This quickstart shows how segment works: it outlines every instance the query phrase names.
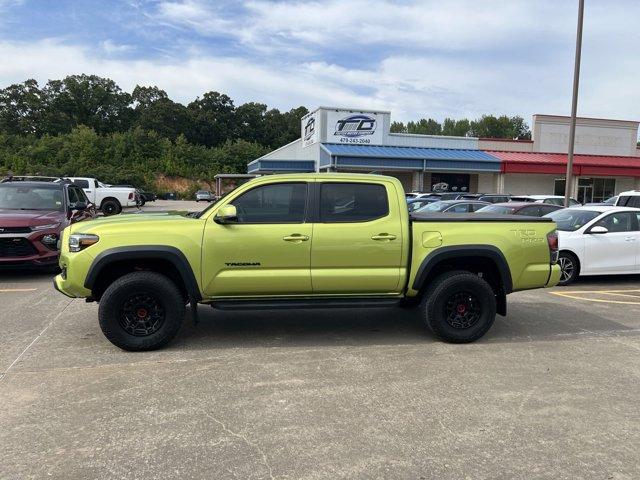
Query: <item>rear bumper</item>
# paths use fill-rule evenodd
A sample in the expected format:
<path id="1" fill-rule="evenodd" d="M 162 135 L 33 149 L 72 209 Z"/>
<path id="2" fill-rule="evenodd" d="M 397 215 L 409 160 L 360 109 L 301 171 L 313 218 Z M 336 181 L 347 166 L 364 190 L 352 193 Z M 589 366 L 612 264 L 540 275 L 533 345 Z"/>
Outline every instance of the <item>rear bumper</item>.
<path id="1" fill-rule="evenodd" d="M 557 285 L 560 280 L 561 275 L 561 271 L 559 265 L 555 264 L 551 265 L 551 269 L 550 273 L 549 278 L 545 287 L 553 287 Z"/>

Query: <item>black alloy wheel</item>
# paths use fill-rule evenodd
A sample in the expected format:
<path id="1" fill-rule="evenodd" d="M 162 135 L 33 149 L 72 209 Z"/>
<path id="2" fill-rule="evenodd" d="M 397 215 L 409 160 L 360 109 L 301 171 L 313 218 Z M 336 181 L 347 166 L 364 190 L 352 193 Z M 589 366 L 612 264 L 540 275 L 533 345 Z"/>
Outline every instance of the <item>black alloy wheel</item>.
<path id="1" fill-rule="evenodd" d="M 125 331 L 134 336 L 147 336 L 152 334 L 159 330 L 165 321 L 165 312 L 160 301 L 154 294 L 148 293 L 137 293 L 132 295 L 123 301 L 120 313 L 119 324 Z"/>

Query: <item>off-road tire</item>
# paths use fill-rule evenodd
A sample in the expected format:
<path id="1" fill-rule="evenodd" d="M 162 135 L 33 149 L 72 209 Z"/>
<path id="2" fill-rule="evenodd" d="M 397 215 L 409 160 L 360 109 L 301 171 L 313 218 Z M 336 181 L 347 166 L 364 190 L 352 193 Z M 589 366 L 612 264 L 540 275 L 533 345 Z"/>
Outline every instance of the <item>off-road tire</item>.
<path id="1" fill-rule="evenodd" d="M 175 338 L 181 327 L 185 314 L 185 303 L 184 298 L 177 286 L 167 277 L 159 273 L 146 271 L 139 271 L 124 275 L 113 282 L 102 295 L 99 305 L 99 322 L 102 332 L 109 341 L 123 350 L 134 351 L 146 351 L 161 348 Z M 126 330 L 124 325 L 130 326 L 130 313 L 126 314 L 130 309 L 135 309 L 135 301 L 144 302 L 140 298 L 144 299 L 149 298 L 157 304 L 158 308 L 148 307 L 149 301 L 142 303 L 143 307 L 139 307 L 139 311 L 162 312 L 162 321 L 158 323 L 150 333 L 141 333 L 135 330 L 136 334 Z"/>
<path id="2" fill-rule="evenodd" d="M 423 301 L 426 325 L 436 337 L 444 341 L 452 343 L 470 343 L 480 338 L 490 329 L 494 322 L 496 314 L 496 299 L 494 291 L 488 283 L 478 276 L 466 271 L 455 271 L 439 275 L 430 285 L 425 293 Z"/>
<path id="3" fill-rule="evenodd" d="M 107 200 L 102 203 L 100 208 L 104 215 L 107 216 L 115 215 L 120 213 L 122 209 L 120 203 L 115 200 Z"/>
<path id="4" fill-rule="evenodd" d="M 565 251 L 560 251 L 558 258 L 558 264 L 561 269 L 561 276 L 558 285 L 561 286 L 565 286 L 574 282 L 577 278 L 579 274 L 579 262 L 577 258 L 573 253 Z"/>

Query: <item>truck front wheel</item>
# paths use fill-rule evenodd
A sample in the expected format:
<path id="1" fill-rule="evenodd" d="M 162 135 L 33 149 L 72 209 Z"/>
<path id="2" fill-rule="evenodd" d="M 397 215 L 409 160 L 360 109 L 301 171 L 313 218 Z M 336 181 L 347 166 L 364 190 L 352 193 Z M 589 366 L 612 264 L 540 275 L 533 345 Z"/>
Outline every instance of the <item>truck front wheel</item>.
<path id="1" fill-rule="evenodd" d="M 172 281 L 159 273 L 147 271 L 138 271 L 121 276 L 109 286 L 101 297 L 99 307 L 99 324 L 106 338 L 112 343 L 122 349 L 130 351 L 143 351 L 157 349 L 169 343 L 177 334 L 182 324 L 185 313 L 185 301 L 180 291 Z"/>
<path id="2" fill-rule="evenodd" d="M 490 328 L 495 320 L 496 312 L 496 302 L 495 295 L 490 285 L 477 275 L 464 271 L 456 271 L 441 275 L 434 280 L 425 294 L 424 305 L 427 325 L 437 337 L 447 342 L 456 343 L 469 343 L 481 338 Z"/>

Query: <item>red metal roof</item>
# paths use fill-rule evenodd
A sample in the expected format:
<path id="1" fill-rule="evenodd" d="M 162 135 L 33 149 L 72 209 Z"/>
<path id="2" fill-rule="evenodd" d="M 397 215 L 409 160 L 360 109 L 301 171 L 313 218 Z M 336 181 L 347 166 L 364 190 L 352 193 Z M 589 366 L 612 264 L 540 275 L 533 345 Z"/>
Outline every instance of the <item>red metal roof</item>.
<path id="1" fill-rule="evenodd" d="M 538 153 L 489 151 L 491 155 L 502 160 L 502 173 L 532 173 L 561 174 L 566 172 L 567 154 L 555 153 Z M 576 154 L 574 158 L 573 172 L 577 175 L 618 176 L 625 176 L 640 177 L 640 157 L 607 156 Z"/>

